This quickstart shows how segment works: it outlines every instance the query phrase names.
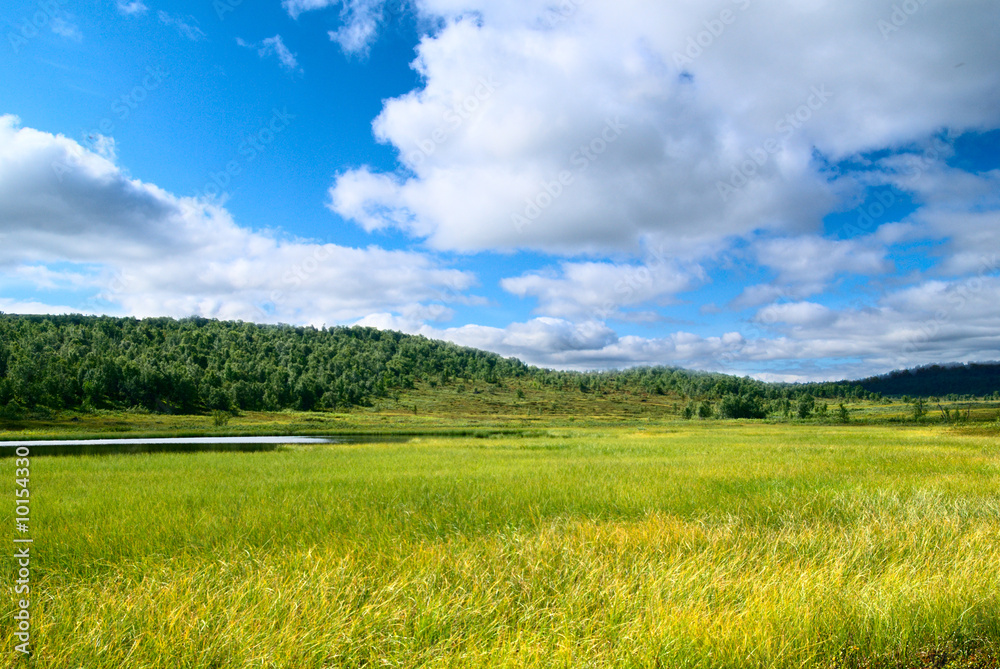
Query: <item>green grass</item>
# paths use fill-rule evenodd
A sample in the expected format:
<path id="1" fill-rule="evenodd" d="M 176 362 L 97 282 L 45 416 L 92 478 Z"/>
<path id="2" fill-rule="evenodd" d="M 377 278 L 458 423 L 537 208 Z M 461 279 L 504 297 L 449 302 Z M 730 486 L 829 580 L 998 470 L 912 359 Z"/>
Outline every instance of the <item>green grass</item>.
<path id="1" fill-rule="evenodd" d="M 638 427 L 559 428 L 535 436 L 421 437 L 406 443 L 292 447 L 269 453 L 206 453 L 32 458 L 34 668 L 96 668 L 569 667 L 864 667 L 1000 667 L 1000 443 L 995 429 L 965 433 L 941 427 L 836 426 L 707 422 Z M 0 617 L 0 665 L 14 665 L 11 612 Z M 6 459 L 5 496 L 12 498 L 14 465 Z M 1 521 L 12 527 L 11 504 Z"/>
<path id="2" fill-rule="evenodd" d="M 361 434 L 473 434 L 482 432 L 546 430 L 553 427 L 598 428 L 645 426 L 651 428 L 680 420 L 680 413 L 688 403 L 688 398 L 624 391 L 580 392 L 575 389 L 537 387 L 529 383 L 500 385 L 457 381 L 446 386 L 418 383 L 416 388 L 379 401 L 376 405 L 337 412 L 245 412 L 233 417 L 224 426 L 216 425 L 212 415 L 168 415 L 144 412 L 103 410 L 88 412 L 39 410 L 21 420 L 0 419 L 0 441 L 69 438 L 183 436 Z M 851 422 L 871 425 L 915 424 L 912 405 L 898 401 L 866 402 L 846 403 Z M 947 423 L 952 426 L 1000 422 L 1000 401 L 943 402 L 952 415 L 960 408 L 964 420 Z M 837 422 L 837 400 L 817 400 L 828 405 L 827 418 L 810 417 L 805 424 L 825 426 Z M 936 403 L 926 403 L 927 414 L 919 422 L 925 426 L 946 424 Z M 797 418 L 772 417 L 768 422 L 801 423 Z"/>

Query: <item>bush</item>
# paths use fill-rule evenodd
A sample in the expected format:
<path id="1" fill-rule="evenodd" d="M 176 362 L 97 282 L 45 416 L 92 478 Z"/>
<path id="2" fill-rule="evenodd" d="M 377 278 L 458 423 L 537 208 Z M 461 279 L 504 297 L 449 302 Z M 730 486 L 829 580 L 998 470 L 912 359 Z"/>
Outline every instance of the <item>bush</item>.
<path id="1" fill-rule="evenodd" d="M 13 420 L 22 420 L 25 416 L 25 409 L 16 402 L 11 402 L 0 407 L 0 419 Z"/>

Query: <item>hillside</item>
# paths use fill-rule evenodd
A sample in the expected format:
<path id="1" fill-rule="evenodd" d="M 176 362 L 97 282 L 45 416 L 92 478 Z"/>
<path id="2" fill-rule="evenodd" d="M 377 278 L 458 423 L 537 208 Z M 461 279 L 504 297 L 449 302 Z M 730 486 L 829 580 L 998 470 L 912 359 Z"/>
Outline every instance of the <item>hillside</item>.
<path id="1" fill-rule="evenodd" d="M 322 329 L 263 325 L 192 318 L 182 320 L 68 316 L 0 316 L 0 405 L 12 403 L 25 407 L 75 408 L 142 407 L 153 411 L 186 413 L 214 409 L 262 410 L 336 408 L 365 404 L 395 388 L 410 388 L 418 378 L 446 382 L 456 376 L 487 381 L 527 374 L 529 367 L 516 360 L 419 337 L 361 327 Z"/>
<path id="2" fill-rule="evenodd" d="M 842 401 L 877 399 L 882 395 L 988 395 L 998 390 L 998 364 L 949 368 L 933 367 L 856 382 L 795 385 L 766 383 L 752 379 L 666 367 L 647 367 L 605 372 L 561 372 L 530 367 L 519 360 L 423 337 L 362 327 L 314 328 L 218 321 L 209 319 L 131 318 L 71 316 L 24 316 L 0 314 L 0 407 L 8 412 L 41 407 L 56 409 L 141 408 L 154 412 L 187 414 L 208 411 L 334 410 L 373 404 L 419 385 L 432 393 L 461 390 L 466 384 L 582 395 L 616 396 L 640 403 L 645 398 L 669 399 L 684 416 L 750 418 L 811 412 L 813 398 Z"/>

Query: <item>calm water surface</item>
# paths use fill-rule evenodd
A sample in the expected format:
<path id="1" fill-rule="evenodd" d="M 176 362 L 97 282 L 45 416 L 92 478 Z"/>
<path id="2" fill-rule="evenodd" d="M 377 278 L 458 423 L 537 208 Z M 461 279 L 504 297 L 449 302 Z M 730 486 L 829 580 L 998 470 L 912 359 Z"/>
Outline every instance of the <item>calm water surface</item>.
<path id="1" fill-rule="evenodd" d="M 33 455 L 74 455 L 164 452 L 231 451 L 247 452 L 276 450 L 280 445 L 295 444 L 374 443 L 389 443 L 406 441 L 408 437 L 349 435 L 335 435 L 323 437 L 277 436 L 192 437 L 132 438 L 115 438 L 72 440 L 0 441 L 0 456 L 11 456 L 17 447 L 28 447 Z"/>

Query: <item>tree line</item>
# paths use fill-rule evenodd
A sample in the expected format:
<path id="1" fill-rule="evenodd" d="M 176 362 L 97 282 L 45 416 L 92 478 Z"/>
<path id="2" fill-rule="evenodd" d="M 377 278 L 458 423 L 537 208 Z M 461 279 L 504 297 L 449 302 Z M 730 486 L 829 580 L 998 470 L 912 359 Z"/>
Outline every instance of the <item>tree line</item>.
<path id="1" fill-rule="evenodd" d="M 462 380 L 497 384 L 511 381 L 573 392 L 667 395 L 689 402 L 686 413 L 734 418 L 759 418 L 773 414 L 796 415 L 814 412 L 817 399 L 839 400 L 876 399 L 879 394 L 849 382 L 795 385 L 768 383 L 754 379 L 661 366 L 599 372 L 552 371 L 530 366 L 516 359 L 419 336 L 365 327 L 315 328 L 219 321 L 201 318 L 123 318 L 74 315 L 58 316 L 25 316 L 0 314 L 0 406 L 19 408 L 88 409 L 140 407 L 155 412 L 194 413 L 212 410 L 326 410 L 364 406 L 423 381 L 434 387 Z"/>
<path id="2" fill-rule="evenodd" d="M 887 374 L 858 381 L 860 385 L 870 391 L 893 396 L 909 395 L 926 397 L 931 396 L 943 396 L 957 399 L 990 396 L 1000 399 L 1000 363 L 970 363 L 959 365 L 931 365 L 908 370 L 899 370 Z"/>
<path id="3" fill-rule="evenodd" d="M 449 379 L 455 377 L 487 381 L 524 375 L 529 368 L 518 360 L 421 337 L 363 327 L 314 328 L 218 321 L 200 318 L 183 319 L 0 315 L 0 404 L 52 408 L 115 408 L 142 407 L 151 411 L 189 413 L 210 410 L 335 409 L 367 404 L 395 389 L 411 388 L 421 378 Z"/>

